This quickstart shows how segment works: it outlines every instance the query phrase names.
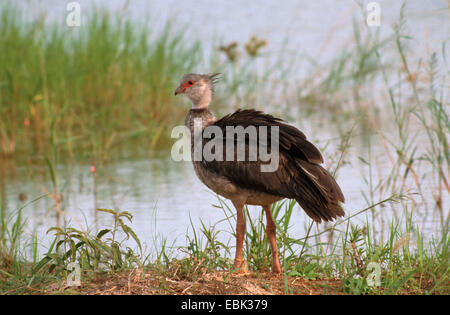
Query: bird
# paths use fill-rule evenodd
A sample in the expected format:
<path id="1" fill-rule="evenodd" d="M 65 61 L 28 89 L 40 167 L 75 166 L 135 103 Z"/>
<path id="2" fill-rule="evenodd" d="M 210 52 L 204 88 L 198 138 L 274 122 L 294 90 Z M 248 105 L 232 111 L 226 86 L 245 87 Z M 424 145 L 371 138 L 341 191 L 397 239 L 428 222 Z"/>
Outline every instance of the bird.
<path id="1" fill-rule="evenodd" d="M 261 206 L 265 212 L 266 222 L 265 230 L 270 244 L 272 255 L 272 272 L 276 274 L 282 272 L 276 241 L 276 227 L 271 212 L 272 204 L 286 198 L 295 200 L 314 222 L 331 221 L 345 215 L 342 205 L 345 199 L 341 189 L 331 174 L 321 165 L 324 161 L 321 153 L 307 138 L 303 132 L 281 119 L 254 109 L 239 109 L 219 119 L 215 117 L 209 109 L 214 93 L 214 89 L 219 77 L 219 73 L 207 74 L 189 73 L 184 75 L 174 93 L 176 95 L 183 94 L 192 101 L 192 107 L 187 114 L 184 124 L 190 132 L 191 144 L 191 158 L 195 172 L 201 182 L 216 193 L 230 200 L 236 209 L 236 249 L 234 261 L 234 270 L 240 273 L 248 273 L 247 264 L 243 257 L 243 242 L 246 230 L 246 226 L 243 209 L 247 205 Z M 273 170 L 263 170 L 262 166 L 267 165 L 267 158 L 262 156 L 262 147 L 270 147 L 272 153 L 272 144 L 277 152 L 278 163 Z M 239 148 L 239 144 L 243 144 L 245 156 L 239 159 L 237 150 L 230 150 L 231 154 L 226 153 L 231 146 Z M 202 155 L 196 156 L 196 145 L 199 153 L 208 146 L 215 149 L 209 150 L 214 158 Z M 256 130 L 256 136 L 266 140 L 266 144 L 251 140 L 251 130 Z M 278 132 L 273 134 L 266 130 L 264 138 L 263 128 L 269 128 Z M 256 153 L 257 157 L 250 158 L 250 152 Z M 219 145 L 225 146 L 219 151 Z"/>

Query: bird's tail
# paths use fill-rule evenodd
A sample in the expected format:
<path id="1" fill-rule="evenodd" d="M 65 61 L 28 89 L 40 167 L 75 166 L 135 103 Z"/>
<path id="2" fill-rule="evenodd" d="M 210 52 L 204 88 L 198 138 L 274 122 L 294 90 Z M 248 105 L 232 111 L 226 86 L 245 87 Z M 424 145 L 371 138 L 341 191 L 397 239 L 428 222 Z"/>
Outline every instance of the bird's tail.
<path id="1" fill-rule="evenodd" d="M 309 216 L 315 221 L 320 223 L 322 220 L 327 221 L 331 221 L 346 214 L 339 203 L 343 203 L 345 200 L 344 196 L 338 184 L 330 173 L 320 165 L 299 160 L 297 162 L 306 175 L 309 181 L 307 181 L 308 193 L 303 193 L 297 196 L 296 200 Z"/>

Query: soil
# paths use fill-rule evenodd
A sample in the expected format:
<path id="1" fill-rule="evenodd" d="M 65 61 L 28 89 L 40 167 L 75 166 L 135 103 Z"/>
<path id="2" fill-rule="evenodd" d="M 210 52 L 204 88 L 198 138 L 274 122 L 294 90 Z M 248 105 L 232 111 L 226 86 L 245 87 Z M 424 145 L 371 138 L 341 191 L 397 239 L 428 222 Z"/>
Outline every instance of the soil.
<path id="1" fill-rule="evenodd" d="M 264 272 L 241 274 L 222 271 L 203 274 L 191 279 L 173 278 L 168 277 L 151 270 L 136 269 L 119 273 L 97 275 L 93 278 L 84 282 L 79 288 L 69 287 L 68 291 L 75 291 L 83 294 L 106 295 L 123 295 L 127 294 L 138 295 L 148 294 L 197 295 L 270 295 L 293 294 L 309 295 L 328 294 L 342 294 L 341 281 L 337 279 L 325 279 L 307 280 L 303 278 L 287 276 L 286 281 L 283 274 L 274 274 L 270 272 Z"/>

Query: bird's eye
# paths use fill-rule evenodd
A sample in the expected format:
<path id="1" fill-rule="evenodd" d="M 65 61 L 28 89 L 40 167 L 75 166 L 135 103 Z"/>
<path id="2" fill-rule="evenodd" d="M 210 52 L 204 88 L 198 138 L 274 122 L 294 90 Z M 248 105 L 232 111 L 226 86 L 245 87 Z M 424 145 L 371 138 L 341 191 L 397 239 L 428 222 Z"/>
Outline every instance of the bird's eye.
<path id="1" fill-rule="evenodd" d="M 188 81 L 189 86 L 190 85 L 193 85 L 193 81 Z"/>

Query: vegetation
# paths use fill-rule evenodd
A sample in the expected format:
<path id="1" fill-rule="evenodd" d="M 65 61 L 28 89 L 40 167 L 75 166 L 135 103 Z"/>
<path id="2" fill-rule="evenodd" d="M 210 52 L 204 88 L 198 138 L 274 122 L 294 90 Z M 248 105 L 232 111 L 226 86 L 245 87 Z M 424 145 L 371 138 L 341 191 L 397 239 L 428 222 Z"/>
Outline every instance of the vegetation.
<path id="1" fill-rule="evenodd" d="M 219 293 L 294 294 L 304 293 L 335 294 L 448 294 L 449 274 L 448 270 L 449 252 L 449 241 L 448 234 L 426 246 L 423 242 L 423 236 L 418 230 L 413 237 L 411 221 L 405 221 L 405 235 L 399 222 L 391 221 L 389 238 L 384 242 L 378 242 L 371 236 L 369 223 L 361 227 L 351 223 L 349 218 L 335 223 L 331 230 L 338 235 L 333 243 L 321 241 L 320 236 L 324 232 L 311 235 L 313 222 L 309 226 L 307 235 L 301 239 L 292 238 L 288 233 L 294 201 L 279 203 L 273 206 L 274 219 L 279 231 L 278 239 L 284 275 L 280 278 L 270 274 L 271 259 L 270 245 L 264 231 L 263 212 L 252 220 L 246 210 L 249 226 L 246 239 L 246 254 L 252 274 L 240 279 L 233 271 L 233 262 L 228 245 L 219 241 L 218 235 L 225 232 L 204 225 L 192 238 L 186 236 L 186 247 L 179 248 L 185 253 L 184 257 L 171 257 L 167 248 L 162 246 L 155 260 L 144 255 L 140 241 L 135 233 L 125 224 L 124 219 L 131 220 L 130 213 L 103 209 L 98 210 L 112 214 L 114 221 L 112 226 L 93 233 L 72 228 L 52 228 L 48 230 L 56 235 L 50 247 L 41 260 L 36 238 L 27 244 L 21 244 L 23 223 L 20 211 L 12 225 L 3 225 L 0 247 L 1 259 L 0 289 L 4 294 L 105 293 L 154 293 L 161 294 L 184 293 L 196 286 L 190 293 L 215 294 Z M 219 198 L 219 205 L 231 226 L 235 226 L 234 216 L 224 202 Z M 73 266 L 80 268 L 79 278 L 80 284 L 74 286 L 74 273 Z M 201 282 L 212 279 L 216 282 L 215 286 L 202 288 Z M 411 250 L 409 238 L 415 238 L 420 243 Z M 130 238 L 134 240 L 134 249 L 123 242 Z M 131 275 L 137 291 L 129 291 Z M 254 283 L 251 289 L 242 285 L 250 279 Z M 25 257 L 25 248 L 30 253 L 31 261 Z M 383 202 L 395 201 L 398 197 L 394 196 Z M 229 282 L 234 283 L 234 287 L 226 289 Z M 128 282 L 123 283 L 123 277 L 128 278 Z M 368 207 L 364 212 L 374 207 Z"/>
<path id="2" fill-rule="evenodd" d="M 46 22 L 44 18 L 27 23 L 20 10 L 6 6 L 1 9 L 0 38 L 0 48 L 2 52 L 0 59 L 0 114 L 2 118 L 0 128 L 1 151 L 3 155 L 11 155 L 17 150 L 30 150 L 41 155 L 49 150 L 49 140 L 52 136 L 59 146 L 69 151 L 86 147 L 101 160 L 114 143 L 142 133 L 147 134 L 153 143 L 157 141 L 167 123 L 177 121 L 176 108 L 173 104 L 173 86 L 180 76 L 199 62 L 200 48 L 198 42 L 189 43 L 183 34 L 173 30 L 169 23 L 161 33 L 150 36 L 151 30 L 148 25 L 140 25 L 111 16 L 105 10 L 98 14 L 95 9 L 84 27 L 79 29 Z M 3 119 L 11 116 L 15 119 Z"/>
<path id="3" fill-rule="evenodd" d="M 357 294 L 449 294 L 449 215 L 448 207 L 450 159 L 448 140 L 450 129 L 448 110 L 448 78 L 445 42 L 441 51 L 413 64 L 408 58 L 410 36 L 405 31 L 403 10 L 391 37 L 381 40 L 377 33 L 362 29 L 355 21 L 353 45 L 336 55 L 335 60 L 325 66 L 311 64 L 311 75 L 305 78 L 287 79 L 296 67 L 282 58 L 272 65 L 261 67 L 258 59 L 267 42 L 253 36 L 241 51 L 237 43 L 215 47 L 210 60 L 201 60 L 205 47 L 168 23 L 160 33 L 152 33 L 151 26 L 111 16 L 105 11 L 93 14 L 82 29 L 72 29 L 40 19 L 27 22 L 20 10 L 5 4 L 0 9 L 0 153 L 7 160 L 29 151 L 43 159 L 53 185 L 49 193 L 38 198 L 53 198 L 56 211 L 60 214 L 61 186 L 56 166 L 62 154 L 106 164 L 113 146 L 125 141 L 144 141 L 151 144 L 149 150 L 164 150 L 170 127 L 181 122 L 185 110 L 174 104 L 173 89 L 180 76 L 205 63 L 214 72 L 221 72 L 224 88 L 232 97 L 217 94 L 218 110 L 249 103 L 262 108 L 262 100 L 278 95 L 285 105 L 276 108 L 286 116 L 300 119 L 320 120 L 336 131 L 337 138 L 321 144 L 329 154 L 329 169 L 337 176 L 342 165 L 359 162 L 363 165 L 362 182 L 366 184 L 361 195 L 366 205 L 363 209 L 346 209 L 353 215 L 325 227 L 308 223 L 305 238 L 298 239 L 289 234 L 294 201 L 284 201 L 273 205 L 273 216 L 277 226 L 279 248 L 283 271 L 282 277 L 270 276 L 270 246 L 264 231 L 263 212 L 256 215 L 246 209 L 247 229 L 245 252 L 252 273 L 243 281 L 232 272 L 233 234 L 228 242 L 222 242 L 224 231 L 202 224 L 199 230 L 191 220 L 192 234 L 186 236 L 186 244 L 175 253 L 163 238 L 155 251 L 145 252 L 139 237 L 130 227 L 132 213 L 105 209 L 97 210 L 112 216 L 113 223 L 96 231 L 88 226 L 83 230 L 58 225 L 47 232 L 55 237 L 47 251 L 41 254 L 38 236 L 27 237 L 24 232 L 23 207 L 11 212 L 0 199 L 0 292 L 4 294 L 65 293 L 148 293 L 171 294 L 202 293 Z M 234 213 L 225 201 L 218 199 L 217 207 L 222 210 L 232 235 L 235 227 Z M 72 262 L 80 268 L 82 286 L 70 286 L 67 282 L 73 275 Z M 430 217 L 436 222 L 431 233 L 425 227 Z M 355 150 L 357 140 L 364 142 L 362 153 Z M 426 213 L 424 218 L 417 217 L 416 213 Z M 391 59 L 380 58 L 390 52 Z M 292 110 L 302 104 L 300 111 Z"/>

